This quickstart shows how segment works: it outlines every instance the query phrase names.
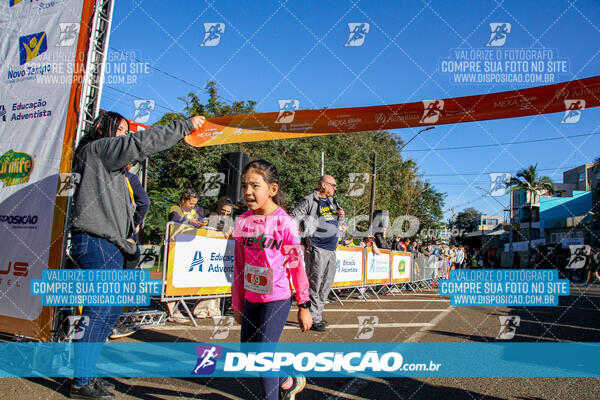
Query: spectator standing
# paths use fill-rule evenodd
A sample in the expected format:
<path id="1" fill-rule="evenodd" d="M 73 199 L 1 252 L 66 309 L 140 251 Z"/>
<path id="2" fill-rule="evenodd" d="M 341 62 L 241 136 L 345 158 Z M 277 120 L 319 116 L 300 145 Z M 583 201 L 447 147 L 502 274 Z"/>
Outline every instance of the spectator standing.
<path id="1" fill-rule="evenodd" d="M 345 213 L 334 198 L 337 187 L 335 178 L 330 175 L 323 175 L 318 182 L 316 191 L 304 197 L 290 214 L 295 219 L 304 225 L 304 235 L 310 234 L 305 240 L 305 264 L 310 286 L 309 290 L 311 303 L 310 312 L 313 323 L 310 329 L 321 332 L 326 330 L 327 322 L 323 320 L 322 313 L 330 292 L 333 283 L 336 270 L 336 250 L 339 234 L 339 219 L 345 218 Z"/>
<path id="2" fill-rule="evenodd" d="M 378 248 L 391 250 L 392 248 L 392 240 L 387 235 L 387 231 L 388 231 L 386 227 L 382 227 L 381 232 L 376 233 L 375 236 L 375 242 Z"/>
<path id="3" fill-rule="evenodd" d="M 456 252 L 456 267 L 457 269 L 461 269 L 465 266 L 463 265 L 465 258 L 465 254 L 464 249 L 463 247 L 459 247 Z"/>

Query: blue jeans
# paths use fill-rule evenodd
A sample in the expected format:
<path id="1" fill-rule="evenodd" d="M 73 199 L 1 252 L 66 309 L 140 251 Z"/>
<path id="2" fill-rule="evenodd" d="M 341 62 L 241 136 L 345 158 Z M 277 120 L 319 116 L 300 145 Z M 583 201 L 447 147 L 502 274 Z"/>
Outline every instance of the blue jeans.
<path id="1" fill-rule="evenodd" d="M 83 306 L 82 319 L 87 316 L 89 320 L 88 325 L 80 328 L 84 329 L 83 337 L 76 342 L 81 343 L 92 343 L 86 347 L 75 353 L 75 372 L 74 385 L 81 386 L 87 384 L 95 375 L 96 363 L 101 351 L 102 347 L 120 316 L 122 311 L 122 306 Z M 71 254 L 80 269 L 123 269 L 124 260 L 121 252 L 115 245 L 106 239 L 88 235 L 83 233 L 73 233 L 72 238 Z"/>
<path id="2" fill-rule="evenodd" d="M 253 303 L 246 300 L 244 306 L 242 317 L 241 334 L 241 342 L 278 342 L 288 317 L 291 306 L 291 298 L 264 303 Z M 279 400 L 279 386 L 288 378 L 268 377 L 261 377 L 265 400 Z"/>

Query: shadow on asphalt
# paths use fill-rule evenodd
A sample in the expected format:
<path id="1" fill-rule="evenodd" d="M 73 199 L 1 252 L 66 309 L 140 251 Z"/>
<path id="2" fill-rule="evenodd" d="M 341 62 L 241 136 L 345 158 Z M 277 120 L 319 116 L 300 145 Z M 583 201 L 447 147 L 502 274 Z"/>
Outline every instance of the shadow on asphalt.
<path id="1" fill-rule="evenodd" d="M 600 342 L 600 297 L 588 293 L 584 294 L 565 296 L 560 298 L 558 307 L 507 307 L 490 315 L 497 316 L 517 316 L 521 319 L 514 336 L 509 342 Z M 508 340 L 496 339 L 496 337 L 467 333 L 430 329 L 427 333 L 462 339 L 473 342 L 505 342 Z M 498 334 L 500 326 L 498 325 Z"/>
<path id="2" fill-rule="evenodd" d="M 412 400 L 442 398 L 471 400 L 481 398 L 483 394 L 467 390 L 439 385 L 433 385 L 409 378 L 377 379 L 365 378 L 321 378 L 315 379 L 309 378 L 305 390 L 297 397 L 304 400 L 329 399 L 342 399 L 346 397 L 335 396 L 335 391 L 369 399 L 385 399 L 408 398 Z M 239 378 L 234 380 L 230 378 L 175 378 L 171 379 L 160 387 L 156 387 L 157 380 L 165 381 L 163 378 L 144 378 L 150 385 L 139 384 L 139 379 L 136 385 L 128 385 L 126 377 L 117 379 L 107 379 L 116 385 L 114 392 L 118 400 L 122 393 L 132 398 L 147 400 L 161 400 L 167 397 L 186 399 L 191 398 L 197 399 L 218 400 L 234 398 L 249 399 L 256 399 L 260 398 L 261 389 L 259 379 Z M 43 386 L 63 395 L 68 398 L 70 386 L 70 379 L 26 378 L 30 382 Z M 185 388 L 177 389 L 179 380 L 186 381 Z M 487 395 L 485 400 L 500 400 L 501 398 Z M 202 386 L 195 390 L 189 386 L 194 384 Z M 211 393 L 211 389 L 217 392 L 226 393 Z"/>
<path id="3" fill-rule="evenodd" d="M 585 342 L 600 342 L 600 297 L 597 293 L 572 291 L 572 295 L 560 298 L 559 307 L 514 307 L 493 314 L 520 316 L 520 323 L 512 342 L 580 341 Z M 402 398 L 421 399 L 444 398 L 472 400 L 483 396 L 487 399 L 495 400 L 499 398 L 468 390 L 440 385 L 435 385 L 411 378 L 316 378 L 309 378 L 307 387 L 298 397 L 302 399 L 337 399 L 336 392 L 345 393 L 369 399 L 389 399 Z M 131 398 L 147 400 L 158 400 L 166 397 L 181 398 L 199 398 L 212 400 L 233 398 L 254 399 L 261 393 L 260 380 L 248 378 L 195 378 L 136 378 L 135 383 L 126 378 L 108 379 L 116 385 L 117 399 L 124 394 Z M 148 342 L 187 342 L 192 340 L 167 333 L 163 331 L 147 330 L 139 330 L 130 339 Z M 71 379 L 25 378 L 29 381 L 68 397 Z M 507 342 L 491 336 L 474 335 L 440 330 L 429 330 L 430 333 L 463 339 L 474 342 Z M 538 397 L 519 397 L 520 400 L 544 400 Z"/>
<path id="4" fill-rule="evenodd" d="M 134 398 L 146 400 L 163 400 L 165 397 L 187 399 L 185 398 L 195 399 L 199 398 L 199 392 L 189 390 L 189 388 L 181 389 L 175 389 L 176 385 L 173 379 L 164 387 L 149 386 L 137 384 L 135 385 L 128 385 L 120 381 L 128 381 L 124 378 L 114 379 L 109 378 L 108 381 L 112 382 L 115 386 L 114 393 L 118 400 L 121 393 Z M 29 381 L 48 388 L 68 398 L 71 385 L 71 379 L 57 379 L 53 380 L 49 378 L 25 378 Z M 213 400 L 220 400 L 227 399 L 230 397 L 215 393 L 207 393 L 203 390 L 201 396 L 202 399 Z"/>

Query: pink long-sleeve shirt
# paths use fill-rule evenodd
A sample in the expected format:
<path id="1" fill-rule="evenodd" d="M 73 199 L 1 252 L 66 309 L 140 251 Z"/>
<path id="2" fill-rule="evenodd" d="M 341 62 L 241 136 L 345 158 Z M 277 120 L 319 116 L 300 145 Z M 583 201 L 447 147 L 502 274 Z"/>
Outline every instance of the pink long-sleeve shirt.
<path id="1" fill-rule="evenodd" d="M 237 220 L 234 234 L 235 248 L 234 279 L 232 289 L 232 309 L 241 311 L 243 307 L 243 300 L 260 303 L 282 300 L 291 297 L 292 292 L 290 278 L 293 282 L 296 293 L 297 304 L 301 304 L 309 300 L 308 290 L 309 286 L 300 245 L 300 241 L 296 221 L 292 218 L 281 208 L 277 208 L 273 213 L 266 215 L 256 215 L 250 210 L 242 214 Z M 249 289 L 252 285 L 256 285 L 258 293 Z"/>

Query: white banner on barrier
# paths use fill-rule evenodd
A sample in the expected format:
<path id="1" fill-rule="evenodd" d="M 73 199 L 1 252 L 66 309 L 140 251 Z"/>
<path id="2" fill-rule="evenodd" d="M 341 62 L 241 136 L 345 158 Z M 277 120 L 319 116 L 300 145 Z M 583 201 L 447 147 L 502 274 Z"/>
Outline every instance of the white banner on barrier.
<path id="1" fill-rule="evenodd" d="M 336 272 L 333 285 L 336 286 L 349 286 L 362 284 L 363 274 L 363 253 L 361 248 L 361 251 L 354 251 L 336 250 Z"/>
<path id="2" fill-rule="evenodd" d="M 392 283 L 397 282 L 406 282 L 410 280 L 412 263 L 411 262 L 411 253 L 404 253 L 392 252 L 392 256 L 391 275 Z"/>
<path id="3" fill-rule="evenodd" d="M 380 250 L 380 254 L 374 254 L 371 249 L 367 249 L 366 266 L 366 284 L 388 283 L 390 275 L 390 252 L 387 250 Z"/>
<path id="4" fill-rule="evenodd" d="M 234 255 L 235 241 L 219 239 L 180 233 L 176 239 L 173 267 L 173 277 L 172 281 L 175 288 L 201 288 L 231 286 L 233 281 Z"/>

